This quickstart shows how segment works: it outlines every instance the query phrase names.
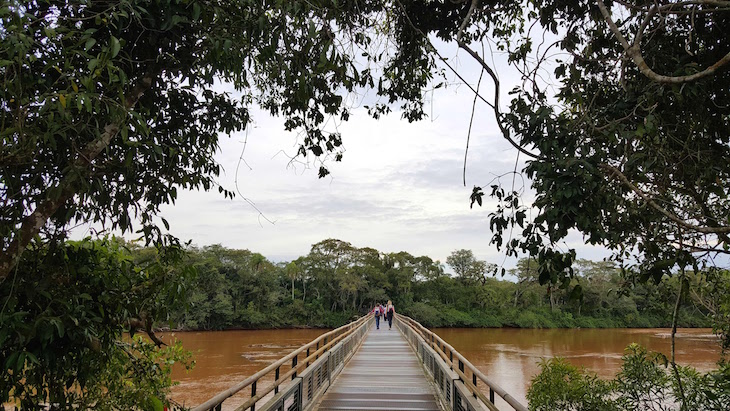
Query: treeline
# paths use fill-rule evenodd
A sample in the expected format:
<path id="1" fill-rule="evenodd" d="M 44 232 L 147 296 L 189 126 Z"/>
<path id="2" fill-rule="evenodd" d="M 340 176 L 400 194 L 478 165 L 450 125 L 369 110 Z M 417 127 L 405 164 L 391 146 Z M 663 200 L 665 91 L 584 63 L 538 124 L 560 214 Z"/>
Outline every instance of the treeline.
<path id="1" fill-rule="evenodd" d="M 416 257 L 406 252 L 384 253 L 372 248 L 358 248 L 345 241 L 329 239 L 313 245 L 308 254 L 288 263 L 273 263 L 260 254 L 246 250 L 231 250 L 218 245 L 189 249 L 186 265 L 195 267 L 197 274 L 187 285 L 188 307 L 170 314 L 171 326 L 186 329 L 270 328 L 303 326 L 334 327 L 368 311 L 375 302 L 393 301 L 398 311 L 412 317 L 429 327 L 509 327 L 532 328 L 581 327 L 670 327 L 679 287 L 677 278 L 667 278 L 659 284 L 629 282 L 611 262 L 580 260 L 574 266 L 575 276 L 569 287 L 539 285 L 535 263 L 525 259 L 509 272 L 516 281 L 509 281 L 493 275 L 494 266 L 475 259 L 471 251 L 458 249 L 446 260 L 456 275 L 445 274 L 443 263 L 424 256 Z M 706 308 L 688 293 L 684 293 L 678 316 L 678 325 L 684 327 L 710 326 Z"/>

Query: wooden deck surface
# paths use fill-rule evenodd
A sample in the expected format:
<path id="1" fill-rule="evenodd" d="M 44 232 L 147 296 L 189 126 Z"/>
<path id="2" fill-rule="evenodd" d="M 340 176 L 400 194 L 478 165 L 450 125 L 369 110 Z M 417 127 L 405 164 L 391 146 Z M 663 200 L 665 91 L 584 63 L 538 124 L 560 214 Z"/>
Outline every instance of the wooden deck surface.
<path id="1" fill-rule="evenodd" d="M 441 410 L 434 389 L 414 353 L 401 334 L 394 326 L 390 331 L 383 323 L 378 331 L 373 325 L 367 335 L 361 347 L 346 366 L 322 399 L 316 410 L 401 410 L 406 411 Z"/>

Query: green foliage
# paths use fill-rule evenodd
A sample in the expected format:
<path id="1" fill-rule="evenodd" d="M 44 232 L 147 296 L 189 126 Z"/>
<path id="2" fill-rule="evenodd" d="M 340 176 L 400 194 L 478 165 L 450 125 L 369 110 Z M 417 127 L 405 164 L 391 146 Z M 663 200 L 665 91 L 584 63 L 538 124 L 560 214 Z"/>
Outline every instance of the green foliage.
<path id="1" fill-rule="evenodd" d="M 174 364 L 180 364 L 187 369 L 193 368 L 194 363 L 191 359 L 192 353 L 185 351 L 179 341 L 170 346 L 159 348 L 154 344 L 147 342 L 142 336 L 135 336 L 131 342 L 125 340 L 116 342 L 116 349 L 112 351 L 108 362 L 93 375 L 85 388 L 86 394 L 86 403 L 92 405 L 94 410 L 107 410 L 111 411 L 125 409 L 162 410 L 166 398 L 169 393 L 169 388 L 174 384 L 170 376 Z"/>
<path id="2" fill-rule="evenodd" d="M 527 396 L 530 411 L 549 411 L 553 410 L 578 411 L 601 410 L 599 411 L 619 410 L 620 408 L 610 399 L 611 387 L 610 383 L 602 380 L 592 373 L 569 364 L 566 360 L 558 357 L 546 360 L 542 360 L 540 364 L 541 372 L 532 379 Z"/>
<path id="3" fill-rule="evenodd" d="M 440 262 L 424 257 L 414 257 L 407 253 L 385 254 L 371 248 L 359 249 L 346 242 L 330 239 L 313 245 L 310 254 L 296 259 L 296 272 L 291 263 L 273 264 L 259 254 L 246 250 L 229 250 L 218 245 L 189 250 L 187 263 L 198 270 L 197 284 L 190 289 L 190 310 L 174 312 L 173 318 L 179 327 L 193 329 L 268 328 L 299 326 L 332 327 L 344 324 L 354 315 L 364 314 L 377 302 L 394 301 L 399 312 L 409 315 L 428 327 L 520 327 L 525 328 L 666 327 L 671 325 L 671 312 L 679 282 L 671 278 L 659 285 L 640 283 L 625 289 L 622 273 L 611 265 L 580 260 L 577 265 L 577 281 L 582 285 L 584 299 L 576 299 L 562 289 L 539 286 L 536 267 L 527 260 L 521 260 L 512 274 L 518 278 L 518 283 L 487 277 L 477 282 L 443 275 L 419 274 L 441 272 Z M 706 312 L 688 304 L 680 308 L 679 325 L 684 326 L 710 326 Z"/>
<path id="4" fill-rule="evenodd" d="M 699 276 L 695 277 L 691 286 L 693 287 L 693 299 L 708 310 L 712 318 L 712 322 L 714 330 L 721 338 L 722 344 L 723 355 L 727 355 L 730 349 L 730 270 L 723 270 L 711 269 Z"/>
<path id="5" fill-rule="evenodd" d="M 505 30 L 489 17 L 475 14 L 464 27 L 464 31 L 509 53 L 509 61 L 519 68 L 523 83 L 511 92 L 512 100 L 506 113 L 493 108 L 503 135 L 528 158 L 523 170 L 537 196 L 532 204 L 524 204 L 523 190 L 514 188 L 514 181 L 491 183 L 491 191 L 474 186 L 470 202 L 481 204 L 483 195 L 489 195 L 499 204 L 489 216 L 493 245 L 504 247 L 508 256 L 523 253 L 538 259 L 540 283 L 566 286 L 576 254 L 559 246 L 573 229 L 582 233 L 587 244 L 599 244 L 614 251 L 614 258 L 632 265 L 639 281 L 659 281 L 678 267 L 692 267 L 696 272 L 705 264 L 715 266 L 712 255 L 727 254 L 729 245 L 730 169 L 730 75 L 726 34 L 730 26 L 730 13 L 712 3 L 672 5 L 646 2 L 526 1 L 511 5 L 524 12 Z M 496 69 L 485 63 L 492 57 L 479 50 L 480 41 L 459 45 L 481 58 L 480 65 L 486 70 Z M 534 39 L 540 35 L 554 39 L 549 54 Z M 544 71 L 554 72 L 551 79 L 542 80 Z M 696 12 L 704 14 L 700 22 L 693 19 Z M 554 51 L 556 59 L 546 58 Z"/>
<path id="6" fill-rule="evenodd" d="M 702 374 L 690 367 L 678 367 L 679 380 L 669 371 L 666 357 L 661 354 L 648 352 L 645 348 L 636 344 L 628 346 L 623 357 L 621 370 L 614 379 L 606 381 L 599 379 L 596 375 L 577 368 L 560 357 L 541 361 L 541 372 L 533 378 L 527 396 L 530 410 L 681 410 L 725 410 L 730 399 L 730 383 L 727 364 L 721 364 L 717 370 Z"/>
<path id="7" fill-rule="evenodd" d="M 333 325 L 387 297 L 406 310 L 413 307 L 443 324 L 479 325 L 482 312 L 511 313 L 513 324 L 561 326 L 580 323 L 583 316 L 609 320 L 617 325 L 660 325 L 675 284 L 662 280 L 677 266 L 702 273 L 707 253 L 727 253 L 730 176 L 730 71 L 725 68 L 730 17 L 716 2 L 683 3 L 670 10 L 648 2 L 604 4 L 592 1 L 506 1 L 482 2 L 243 0 L 234 3 L 203 0 L 9 1 L 0 5 L 0 118 L 0 196 L 3 200 L 0 221 L 0 345 L 4 398 L 10 390 L 28 407 L 47 400 L 65 405 L 83 400 L 85 387 L 92 369 L 108 364 L 125 323 L 137 320 L 148 330 L 171 311 L 184 323 L 206 328 L 282 326 L 298 323 Z M 330 119 L 348 120 L 345 95 L 369 88 L 383 100 L 367 110 L 376 118 L 398 107 L 409 122 L 424 117 L 423 102 L 441 57 L 430 42 L 435 37 L 478 55 L 470 45 L 489 41 L 523 71 L 525 87 L 515 90 L 507 114 L 493 106 L 502 135 L 530 157 L 524 170 L 536 192 L 533 219 L 517 191 L 491 186 L 499 207 L 489 216 L 494 243 L 512 255 L 525 252 L 537 260 L 537 272 L 522 272 L 517 285 L 489 283 L 480 264 L 462 276 L 482 284 L 463 284 L 443 275 L 441 263 L 403 253 L 382 254 L 337 240 L 323 240 L 287 274 L 260 255 L 210 249 L 194 258 L 201 277 L 190 300 L 195 309 L 185 313 L 175 307 L 185 294 L 184 270 L 169 271 L 165 263 L 180 247 L 154 223 L 161 206 L 176 202 L 178 189 L 213 189 L 220 169 L 213 159 L 220 135 L 242 130 L 250 124 L 249 108 L 256 105 L 285 119 L 285 129 L 303 131 L 297 155 L 314 157 L 321 178 L 329 173 L 322 159 L 331 153 L 337 162 L 343 157 L 342 135 L 321 130 Z M 636 257 L 637 265 L 623 272 L 621 290 L 639 283 L 629 294 L 610 294 L 617 277 L 595 280 L 574 275 L 575 251 L 559 252 L 556 247 L 573 229 L 584 233 L 587 242 L 614 249 L 617 259 Z M 133 218 L 140 221 L 139 234 L 165 252 L 151 260 L 132 261 L 112 243 L 68 243 L 64 229 L 76 222 L 99 222 L 123 231 L 134 231 Z M 571 61 L 554 62 L 555 87 L 544 87 L 535 80 L 549 62 L 534 56 L 533 26 L 559 37 L 551 54 L 572 56 Z M 728 304 L 709 286 L 701 296 L 728 348 Z M 621 12 L 620 30 L 631 32 L 635 46 L 628 52 L 618 29 L 606 26 L 615 10 Z M 483 204 L 484 191 L 476 186 L 470 201 Z M 476 61 L 497 80 L 484 55 Z M 223 80 L 236 92 L 223 92 L 213 86 Z M 680 319 L 700 324 L 692 315 L 680 311 Z M 723 275 L 707 279 L 709 284 L 724 284 Z M 420 303 L 438 308 L 438 315 L 421 307 Z M 507 237 L 518 226 L 518 238 Z M 228 198 L 234 193 L 217 187 Z"/>
<path id="8" fill-rule="evenodd" d="M 100 402 L 114 404 L 117 400 L 123 410 L 141 406 L 152 397 L 164 402 L 169 384 L 169 366 L 175 361 L 187 361 L 179 346 L 158 351 L 155 345 L 139 340 L 128 342 L 122 339 L 123 333 L 157 320 L 165 320 L 170 312 L 181 308 L 191 271 L 179 265 L 173 272 L 172 266 L 180 260 L 181 249 L 173 246 L 158 252 L 136 250 L 137 260 L 121 241 L 108 240 L 67 242 L 63 248 L 49 248 L 42 245 L 34 246 L 25 253 L 12 278 L 0 286 L 0 300 L 3 304 L 0 314 L 0 365 L 2 369 L 0 400 L 18 402 L 23 408 L 33 409 L 40 403 L 55 403 L 62 409 L 89 408 Z"/>
<path id="9" fill-rule="evenodd" d="M 673 396 L 671 380 L 666 370 L 667 360 L 663 355 L 650 354 L 645 348 L 636 344 L 628 346 L 622 359 L 623 363 L 620 371 L 616 378 L 616 391 L 621 394 L 618 400 L 624 409 L 657 409 L 654 407 L 661 407 L 666 403 L 674 402 L 678 399 Z"/>
<path id="10" fill-rule="evenodd" d="M 479 281 L 483 279 L 487 273 L 487 265 L 485 262 L 477 260 L 474 256 L 471 250 L 462 249 L 454 251 L 447 257 L 446 262 L 454 271 L 459 278 L 465 281 Z"/>
<path id="11" fill-rule="evenodd" d="M 298 154 L 318 164 L 320 178 L 329 173 L 322 159 L 331 154 L 340 162 L 344 153 L 341 134 L 323 131 L 323 125 L 332 120 L 345 121 L 350 115 L 344 96 L 366 87 L 385 99 L 370 110 L 377 117 L 399 104 L 404 117 L 411 121 L 424 117 L 422 91 L 432 79 L 435 57 L 422 52 L 425 45 L 415 31 L 405 26 L 404 15 L 382 21 L 377 16 L 397 11 L 395 3 L 370 0 L 354 3 L 265 0 L 244 0 L 233 3 L 204 0 L 114 0 L 105 2 L 33 0 L 11 0 L 0 6 L 0 79 L 0 112 L 2 119 L 0 174 L 4 218 L 0 219 L 0 279 L 6 278 L 33 237 L 44 227 L 61 229 L 76 221 L 107 222 L 112 229 L 133 230 L 133 220 L 139 220 L 147 240 L 160 241 L 162 235 L 154 220 L 161 205 L 175 202 L 179 188 L 211 190 L 220 169 L 213 159 L 219 136 L 246 129 L 251 120 L 248 110 L 255 105 L 284 119 L 286 129 L 302 131 Z M 221 91 L 215 84 L 223 81 L 236 92 Z M 228 198 L 233 192 L 217 187 Z M 392 41 L 378 42 L 377 37 L 387 37 Z M 374 18 L 381 29 L 372 30 Z"/>

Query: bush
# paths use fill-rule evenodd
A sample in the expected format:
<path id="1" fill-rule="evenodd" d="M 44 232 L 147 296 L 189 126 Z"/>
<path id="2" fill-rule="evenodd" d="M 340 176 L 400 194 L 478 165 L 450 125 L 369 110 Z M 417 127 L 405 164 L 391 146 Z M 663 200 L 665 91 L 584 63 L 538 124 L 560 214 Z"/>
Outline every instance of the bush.
<path id="1" fill-rule="evenodd" d="M 528 311 L 524 311 L 519 314 L 515 321 L 516 326 L 522 328 L 544 328 L 544 323 L 534 312 Z"/>
<path id="2" fill-rule="evenodd" d="M 477 321 L 473 318 L 467 313 L 451 308 L 447 308 L 440 311 L 442 319 L 443 326 L 448 327 L 474 327 L 478 326 Z"/>
<path id="3" fill-rule="evenodd" d="M 676 402 L 671 390 L 671 382 L 664 368 L 660 368 L 659 362 L 666 362 L 666 357 L 649 353 L 645 348 L 637 344 L 630 344 L 622 358 L 622 368 L 616 378 L 616 390 L 619 397 L 618 401 L 624 409 L 654 409 L 662 404 Z"/>
<path id="4" fill-rule="evenodd" d="M 667 359 L 664 355 L 650 352 L 635 343 L 627 348 L 622 360 L 622 368 L 615 379 L 606 381 L 600 379 L 594 374 L 569 364 L 565 359 L 559 358 L 544 360 L 540 363 L 541 372 L 533 378 L 527 396 L 530 410 L 686 410 L 701 410 L 716 411 L 727 410 L 727 404 L 730 404 L 730 365 L 721 362 L 719 369 L 712 372 L 703 374 L 690 367 L 678 367 L 679 381 L 669 367 Z"/>
<path id="5" fill-rule="evenodd" d="M 350 322 L 353 317 L 358 317 L 359 315 L 354 312 L 340 312 L 322 311 L 313 321 L 311 325 L 320 328 L 337 328 Z"/>
<path id="6" fill-rule="evenodd" d="M 553 358 L 540 362 L 541 372 L 532 381 L 527 396 L 530 410 L 538 411 L 571 410 L 579 411 L 598 410 L 615 410 L 619 409 L 610 398 L 611 387 L 609 383 L 600 379 L 594 374 L 578 368 L 568 363 L 564 358 Z"/>
<path id="7" fill-rule="evenodd" d="M 411 306 L 404 310 L 404 314 L 410 317 L 427 327 L 441 327 L 445 326 L 442 311 L 432 305 L 421 302 L 418 302 L 411 305 Z"/>
<path id="8" fill-rule="evenodd" d="M 487 328 L 498 328 L 503 327 L 504 324 L 498 315 L 492 312 L 487 313 L 482 311 L 477 311 L 475 312 L 471 312 L 469 313 L 476 323 L 476 327 Z"/>

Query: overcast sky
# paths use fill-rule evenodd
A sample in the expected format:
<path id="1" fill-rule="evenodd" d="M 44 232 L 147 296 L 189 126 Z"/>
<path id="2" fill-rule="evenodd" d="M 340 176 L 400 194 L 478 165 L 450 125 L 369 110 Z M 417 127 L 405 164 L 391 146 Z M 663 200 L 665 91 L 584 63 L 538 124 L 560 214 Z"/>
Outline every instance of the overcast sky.
<path id="1" fill-rule="evenodd" d="M 345 152 L 342 162 L 327 162 L 331 175 L 319 180 L 317 164 L 290 160 L 298 148 L 296 134 L 285 132 L 282 118 L 273 118 L 260 111 L 253 111 L 254 123 L 246 132 L 222 137 L 216 159 L 224 169 L 219 181 L 224 187 L 238 192 L 234 200 L 226 199 L 215 190 L 208 192 L 180 192 L 176 205 L 164 207 L 162 214 L 171 224 L 171 233 L 198 246 L 221 244 L 225 247 L 255 251 L 274 261 L 287 261 L 307 254 L 313 244 L 330 237 L 349 242 L 358 247 L 372 247 L 383 252 L 406 251 L 416 256 L 426 255 L 442 263 L 453 250 L 470 249 L 480 259 L 510 268 L 515 261 L 505 259 L 490 243 L 489 214 L 496 207 L 486 196 L 484 206 L 470 209 L 469 198 L 474 185 L 488 187 L 494 177 L 514 170 L 518 153 L 499 135 L 494 119 L 486 105 L 477 105 L 470 142 L 465 187 L 462 178 L 473 93 L 463 85 L 437 89 L 428 95 L 429 119 L 413 124 L 401 119 L 397 111 L 378 120 L 370 119 L 360 101 L 355 101 L 350 120 L 337 126 L 343 137 Z M 607 255 L 606 251 L 584 246 L 579 235 L 573 235 L 569 245 L 578 249 L 579 257 L 599 259 Z M 476 84 L 478 72 L 465 61 L 459 61 L 461 71 L 472 74 L 470 81 Z M 510 90 L 515 82 L 505 76 L 503 90 Z M 528 192 L 524 200 L 531 202 L 532 195 Z M 502 180 L 503 184 L 512 184 L 509 177 Z M 524 183 L 517 179 L 517 188 Z"/>
<path id="2" fill-rule="evenodd" d="M 331 175 L 319 180 L 316 165 L 290 161 L 290 157 L 297 151 L 296 135 L 284 132 L 282 121 L 261 112 L 255 113 L 256 124 L 246 132 L 222 139 L 217 159 L 225 171 L 219 181 L 224 187 L 239 191 L 236 200 L 225 199 L 216 192 L 183 192 L 174 207 L 165 207 L 162 214 L 170 221 L 172 234 L 201 246 L 219 243 L 227 247 L 256 251 L 275 261 L 286 261 L 307 254 L 312 244 L 331 237 L 350 242 L 357 247 L 372 247 L 384 252 L 406 251 L 416 256 L 425 255 L 443 262 L 453 250 L 471 249 L 478 258 L 510 267 L 515 263 L 506 261 L 489 242 L 488 214 L 495 209 L 493 201 L 485 201 L 485 207 L 470 209 L 469 199 L 473 185 L 487 186 L 495 176 L 514 170 L 517 152 L 496 133 L 495 121 L 485 115 L 475 118 L 467 163 L 466 188 L 462 179 L 471 103 L 471 97 L 462 90 L 445 90 L 433 98 L 433 118 L 416 124 L 401 120 L 398 112 L 377 120 L 370 119 L 364 109 L 355 109 L 349 121 L 339 126 L 345 148 L 343 162 L 327 162 Z M 605 254 L 585 251 L 583 257 L 598 258 Z M 257 210 L 244 200 L 244 196 L 256 205 Z M 508 176 L 502 183 L 512 183 Z"/>

